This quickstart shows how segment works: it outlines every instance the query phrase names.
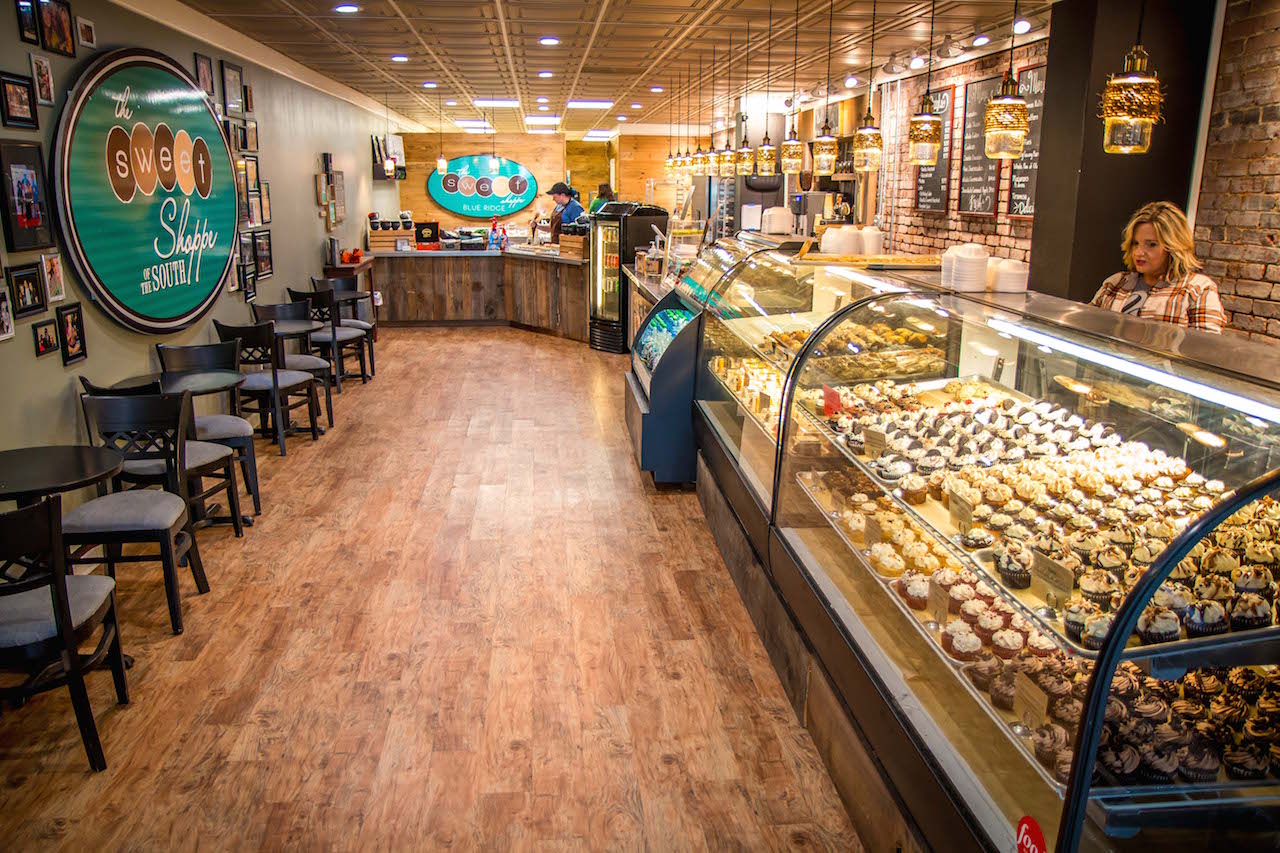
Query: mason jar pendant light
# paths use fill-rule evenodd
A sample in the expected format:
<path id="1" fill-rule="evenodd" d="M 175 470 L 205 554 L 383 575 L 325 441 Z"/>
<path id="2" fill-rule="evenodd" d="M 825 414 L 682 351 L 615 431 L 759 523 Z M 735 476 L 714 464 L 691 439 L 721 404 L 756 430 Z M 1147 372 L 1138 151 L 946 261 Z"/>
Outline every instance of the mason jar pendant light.
<path id="1" fill-rule="evenodd" d="M 1148 152 L 1151 142 L 1153 125 L 1162 120 L 1163 97 L 1156 72 L 1148 69 L 1149 57 L 1142 45 L 1142 26 L 1145 13 L 1145 0 L 1140 7 L 1137 36 L 1134 45 L 1125 57 L 1123 73 L 1109 76 L 1102 96 L 1101 115 L 1104 121 L 1104 152 L 1112 154 L 1141 154 Z"/>
<path id="2" fill-rule="evenodd" d="M 708 155 L 701 147 L 700 133 L 697 129 L 697 115 L 695 115 L 694 127 L 695 127 L 696 150 L 693 155 L 692 166 L 692 172 L 697 177 L 703 177 L 709 175 Z M 699 69 L 696 113 L 701 114 L 702 74 L 702 58 L 700 54 L 699 59 Z"/>
<path id="3" fill-rule="evenodd" d="M 813 171 L 814 176 L 832 176 L 835 171 L 835 164 L 838 152 L 838 142 L 832 134 L 829 124 L 831 92 L 831 65 L 833 33 L 834 0 L 830 1 L 829 8 L 828 56 L 825 90 L 825 117 L 821 133 L 814 141 L 812 150 L 814 166 Z"/>
<path id="4" fill-rule="evenodd" d="M 437 101 L 438 99 L 438 117 L 440 122 L 438 138 L 439 142 L 439 155 L 436 164 L 437 173 L 443 178 L 448 169 L 448 162 L 443 153 L 443 133 L 444 115 L 441 104 L 441 95 L 438 90 Z"/>
<path id="5" fill-rule="evenodd" d="M 729 40 L 727 76 L 726 85 L 727 123 L 724 146 L 718 155 L 720 173 L 722 177 L 728 177 L 734 175 L 736 171 L 736 157 L 732 144 L 734 133 L 734 114 L 732 110 L 732 34 L 730 34 Z"/>
<path id="6" fill-rule="evenodd" d="M 931 5 L 929 55 L 926 82 L 926 92 L 922 97 L 916 114 L 911 118 L 908 131 L 909 149 L 909 162 L 914 165 L 932 166 L 937 164 L 942 144 L 942 120 L 933 111 L 933 102 L 931 92 L 931 73 L 933 54 L 934 17 L 936 10 L 936 0 Z"/>
<path id="7" fill-rule="evenodd" d="M 875 60 L 874 56 L 875 36 L 876 2 L 873 0 L 869 61 L 869 80 L 867 100 L 867 109 L 862 126 L 855 131 L 853 143 L 853 167 L 855 172 L 869 173 L 879 171 L 882 159 L 883 141 L 881 131 L 875 124 L 871 107 L 874 93 L 874 78 Z"/>
<path id="8" fill-rule="evenodd" d="M 747 98 L 749 79 L 750 61 L 749 57 L 750 43 L 750 21 L 747 21 L 747 29 L 743 85 L 743 93 L 741 101 L 741 114 L 743 118 L 743 134 L 742 143 L 736 154 L 735 161 L 737 174 L 743 176 L 749 176 L 755 173 L 755 152 L 749 143 L 747 129 L 748 125 L 747 106 Z"/>
<path id="9" fill-rule="evenodd" d="M 1029 127 L 1029 116 L 1026 101 L 1018 92 L 1018 86 L 1013 74 L 1013 57 L 1016 32 L 1011 30 L 1011 42 L 1008 66 L 1005 71 L 999 95 L 988 100 L 984 115 L 984 148 L 986 157 L 991 159 L 1016 160 L 1022 156 L 1026 137 Z M 1014 21 L 1019 20 L 1016 0 L 1014 6 Z"/>
<path id="10" fill-rule="evenodd" d="M 768 29 L 767 44 L 766 77 L 764 89 L 764 131 L 761 145 L 756 149 L 755 156 L 756 173 L 761 176 L 772 176 L 776 173 L 777 155 L 777 150 L 771 143 L 768 133 L 768 95 L 771 78 L 772 13 L 773 2 L 770 0 L 768 11 Z"/>
<path id="11" fill-rule="evenodd" d="M 787 138 L 782 144 L 780 150 L 782 171 L 784 175 L 800 175 L 803 165 L 804 143 L 798 140 L 795 127 L 798 114 L 798 98 L 797 79 L 799 16 L 799 0 L 796 1 L 796 17 L 793 35 L 793 82 L 791 100 L 792 111 L 791 126 Z"/>

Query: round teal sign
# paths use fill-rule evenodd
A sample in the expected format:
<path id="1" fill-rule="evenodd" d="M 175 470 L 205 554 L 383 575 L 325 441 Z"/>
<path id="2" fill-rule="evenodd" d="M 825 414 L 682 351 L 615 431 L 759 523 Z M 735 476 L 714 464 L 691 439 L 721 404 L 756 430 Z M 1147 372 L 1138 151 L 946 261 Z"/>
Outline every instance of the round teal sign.
<path id="1" fill-rule="evenodd" d="M 58 127 L 54 169 L 60 224 L 72 264 L 104 311 L 123 326 L 143 332 L 167 333 L 189 326 L 212 307 L 232 266 L 237 246 L 238 212 L 235 177 L 231 155 L 210 102 L 186 70 L 162 53 L 128 48 L 104 55 L 85 71 L 69 97 Z"/>
<path id="2" fill-rule="evenodd" d="M 428 193 L 435 202 L 446 210 L 462 216 L 485 219 L 510 215 L 528 206 L 538 194 L 537 180 L 529 170 L 519 163 L 503 158 L 498 158 L 499 169 L 495 172 L 490 170 L 490 155 L 469 155 L 448 160 L 447 170 L 443 175 L 437 170 L 432 172 L 428 179 Z"/>

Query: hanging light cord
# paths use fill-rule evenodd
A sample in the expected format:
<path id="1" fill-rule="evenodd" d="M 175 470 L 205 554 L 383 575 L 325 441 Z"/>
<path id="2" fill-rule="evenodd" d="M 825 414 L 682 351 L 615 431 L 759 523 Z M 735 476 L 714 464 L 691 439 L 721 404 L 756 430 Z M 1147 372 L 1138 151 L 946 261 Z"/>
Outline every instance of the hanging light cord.
<path id="1" fill-rule="evenodd" d="M 1142 35 L 1145 11 L 1146 0 L 1141 0 L 1139 12 L 1137 34 L 1135 43 L 1141 46 L 1142 40 Z"/>
<path id="2" fill-rule="evenodd" d="M 744 63 L 743 95 L 742 100 L 742 115 L 746 116 L 746 100 L 748 92 L 750 61 L 750 21 L 747 21 L 747 30 Z M 745 117 L 744 119 L 743 138 L 745 143 L 747 136 L 747 125 Z"/>
<path id="3" fill-rule="evenodd" d="M 1018 19 L 1018 0 L 1014 0 L 1014 13 L 1013 22 L 1011 25 L 1011 42 L 1008 69 L 1008 75 L 1012 78 L 1013 70 L 1013 66 L 1014 50 L 1016 42 L 1016 31 L 1015 27 Z"/>
<path id="4" fill-rule="evenodd" d="M 768 25 L 767 48 L 766 73 L 765 89 L 766 99 L 766 116 L 767 114 L 767 96 L 771 73 L 771 55 L 772 33 L 772 14 L 773 2 L 770 0 L 768 11 Z"/>
<path id="5" fill-rule="evenodd" d="M 869 58 L 867 115 L 872 116 L 872 103 L 874 88 L 874 73 L 875 63 L 874 48 L 875 44 L 876 0 L 873 0 L 873 9 L 871 27 Z"/>
<path id="6" fill-rule="evenodd" d="M 797 76 L 798 58 L 798 43 L 799 21 L 800 1 L 796 0 L 796 16 L 793 37 L 793 79 L 792 106 L 793 110 L 792 121 L 792 130 L 794 133 L 798 112 L 798 90 L 797 86 L 798 80 Z"/>
<path id="7" fill-rule="evenodd" d="M 829 8 L 828 54 L 828 57 L 825 91 L 826 97 L 824 127 L 829 127 L 829 117 L 831 81 L 832 47 L 834 8 L 834 0 L 830 1 Z"/>
<path id="8" fill-rule="evenodd" d="M 936 0 L 931 4 L 930 27 L 929 50 L 926 83 L 926 95 L 931 94 L 931 75 L 933 55 L 933 46 L 934 28 L 936 8 Z"/>
<path id="9" fill-rule="evenodd" d="M 732 46 L 733 40 L 730 32 L 728 49 L 729 57 L 726 80 L 726 116 L 728 124 L 726 128 L 726 149 L 731 148 L 734 131 L 733 127 L 734 121 L 733 115 L 730 111 L 732 107 L 732 61 L 733 53 Z"/>

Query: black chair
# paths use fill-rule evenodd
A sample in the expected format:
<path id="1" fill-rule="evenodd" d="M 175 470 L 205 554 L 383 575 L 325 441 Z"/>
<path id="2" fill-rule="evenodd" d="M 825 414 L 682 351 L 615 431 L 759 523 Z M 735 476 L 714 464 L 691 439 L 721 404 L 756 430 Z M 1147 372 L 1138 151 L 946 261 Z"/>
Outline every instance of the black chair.
<path id="1" fill-rule="evenodd" d="M 368 351 L 370 375 L 376 376 L 376 366 L 374 350 L 375 323 L 360 317 L 362 307 L 366 304 L 366 299 L 353 303 L 340 303 L 343 325 L 360 329 L 366 333 L 364 341 Z M 354 293 L 360 291 L 358 276 L 328 277 L 311 277 L 313 290 L 318 291 L 330 289 L 338 293 Z"/>
<path id="2" fill-rule="evenodd" d="M 303 371 L 310 373 L 320 381 L 324 389 L 327 420 L 330 427 L 334 426 L 331 381 L 333 372 L 332 365 L 325 359 L 305 351 L 310 345 L 303 343 L 303 352 L 294 353 L 288 352 L 282 342 L 283 365 L 286 369 Z M 310 321 L 310 308 L 306 303 L 300 302 L 261 304 L 255 302 L 250 304 L 256 321 Z"/>
<path id="3" fill-rule="evenodd" d="M 59 495 L 33 505 L 0 515 L 0 569 L 5 581 L 0 583 L 0 668 L 27 676 L 21 684 L 4 688 L 0 692 L 13 707 L 20 707 L 30 696 L 66 685 L 69 691 L 82 740 L 92 770 L 104 771 L 106 762 L 85 684 L 85 673 L 107 661 L 113 673 L 118 703 L 128 704 L 129 696 L 114 599 L 115 579 L 95 574 L 76 576 L 67 571 Z M 92 653 L 85 655 L 78 650 L 102 626 L 102 632 Z M 9 570 L 23 568 L 18 580 L 9 580 Z"/>
<path id="4" fill-rule="evenodd" d="M 259 370 L 246 373 L 246 381 L 240 387 L 241 397 L 248 396 L 254 405 L 241 405 L 242 411 L 258 415 L 262 434 L 272 439 L 272 428 L 282 456 L 286 455 L 286 434 L 289 412 L 304 405 L 308 408 L 312 438 L 318 441 L 319 435 L 318 413 L 319 403 L 314 377 L 309 373 L 283 367 L 282 349 L 278 344 L 271 320 L 247 326 L 225 325 L 215 319 L 214 326 L 221 341 L 240 340 L 240 362 L 242 366 L 257 366 Z"/>
<path id="5" fill-rule="evenodd" d="M 234 471 L 235 455 L 232 448 L 225 443 L 197 440 L 193 416 L 188 418 L 189 431 L 186 435 L 185 449 L 188 487 L 184 495 L 190 512 L 203 507 L 206 500 L 219 492 L 227 492 L 229 507 L 229 518 L 237 537 L 243 537 L 243 520 L 240 513 L 238 489 Z M 168 489 L 168 479 L 162 463 L 154 459 L 126 460 L 122 471 L 113 479 L 118 491 L 124 483 L 142 487 L 155 486 Z M 160 383 L 154 382 L 132 387 L 108 389 L 94 384 L 82 376 L 80 380 L 86 391 L 81 401 L 88 397 L 121 397 L 160 396 Z M 203 481 L 207 478 L 215 482 L 211 488 L 203 489 Z M 191 482 L 196 483 L 197 491 L 193 494 L 190 489 Z M 89 413 L 85 411 L 86 424 L 90 424 Z"/>
<path id="6" fill-rule="evenodd" d="M 363 330 L 344 325 L 333 290 L 323 291 L 301 292 L 289 288 L 288 292 L 292 301 L 309 304 L 312 319 L 327 325 L 311 335 L 310 341 L 313 348 L 329 359 L 334 366 L 334 381 L 337 392 L 342 393 L 341 380 L 351 374 L 345 374 L 344 353 L 352 348 L 358 356 L 362 383 L 369 381 L 364 340 L 367 336 Z"/>
<path id="7" fill-rule="evenodd" d="M 81 396 L 91 438 L 124 454 L 126 464 L 143 462 L 163 468 L 164 490 L 137 488 L 103 495 L 72 509 L 62 520 L 63 540 L 69 547 L 103 545 L 105 560 L 81 556 L 68 560 L 75 565 L 105 563 L 108 576 L 114 579 L 116 563 L 159 561 L 162 565 L 171 625 L 175 635 L 184 632 L 176 567 L 185 557 L 199 593 L 208 593 L 209 587 L 195 539 L 188 503 L 187 437 L 192 430 L 190 394 L 178 396 Z M 122 555 L 122 546 L 129 544 L 158 544 L 159 554 Z"/>
<path id="8" fill-rule="evenodd" d="M 249 421 L 239 416 L 239 388 L 229 391 L 228 414 L 194 415 L 195 439 L 226 446 L 232 449 L 254 504 L 254 515 L 261 515 L 261 503 L 254 442 L 254 430 Z M 212 344 L 185 346 L 155 345 L 163 371 L 226 370 L 240 372 L 239 342 L 229 341 Z"/>

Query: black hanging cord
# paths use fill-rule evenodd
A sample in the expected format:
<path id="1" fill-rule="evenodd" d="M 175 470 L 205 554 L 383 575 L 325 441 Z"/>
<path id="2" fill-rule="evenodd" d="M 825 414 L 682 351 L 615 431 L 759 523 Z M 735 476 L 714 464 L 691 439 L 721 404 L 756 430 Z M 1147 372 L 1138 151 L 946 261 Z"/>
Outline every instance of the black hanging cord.
<path id="1" fill-rule="evenodd" d="M 926 84 L 926 95 L 931 94 L 931 75 L 933 55 L 933 47 L 934 27 L 936 8 L 936 0 L 931 3 L 929 48 Z"/>
<path id="2" fill-rule="evenodd" d="M 829 3 L 828 57 L 825 91 L 825 100 L 824 127 L 829 127 L 829 117 L 831 82 L 832 46 L 834 10 L 834 0 Z"/>
<path id="3" fill-rule="evenodd" d="M 799 24 L 800 2 L 796 0 L 796 14 L 793 37 L 793 82 L 792 107 L 794 111 L 792 119 L 792 131 L 794 132 L 796 124 L 796 118 L 798 115 L 798 100 L 797 77 L 798 55 L 798 40 Z"/>
<path id="4" fill-rule="evenodd" d="M 1013 21 L 1011 24 L 1011 42 L 1007 75 L 1012 78 L 1013 70 L 1014 49 L 1016 41 L 1016 31 L 1014 28 L 1018 19 L 1018 0 L 1014 0 Z"/>
<path id="5" fill-rule="evenodd" d="M 1140 4 L 1137 33 L 1135 44 L 1141 45 L 1142 41 L 1142 34 L 1145 15 L 1145 10 L 1146 0 L 1142 0 Z"/>

